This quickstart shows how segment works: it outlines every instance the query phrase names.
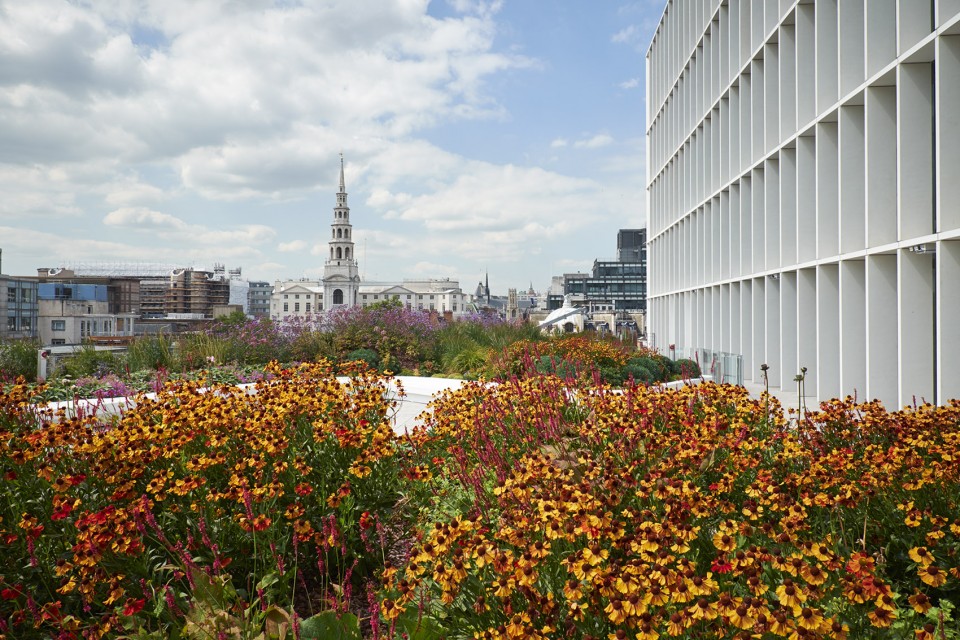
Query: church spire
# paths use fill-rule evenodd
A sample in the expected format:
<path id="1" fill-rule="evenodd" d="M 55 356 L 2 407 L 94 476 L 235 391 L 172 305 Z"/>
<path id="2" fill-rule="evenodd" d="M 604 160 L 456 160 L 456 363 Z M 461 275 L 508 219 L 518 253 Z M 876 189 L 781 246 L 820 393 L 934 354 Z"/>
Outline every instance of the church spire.
<path id="1" fill-rule="evenodd" d="M 331 234 L 329 242 L 329 258 L 325 261 L 323 281 L 323 309 L 327 311 L 340 306 L 356 306 L 358 302 L 358 292 L 360 280 L 355 252 L 350 214 L 345 187 L 344 166 L 343 155 L 341 151 L 340 156 L 339 191 L 336 195 L 336 204 L 333 210 L 333 219 L 331 225 Z"/>

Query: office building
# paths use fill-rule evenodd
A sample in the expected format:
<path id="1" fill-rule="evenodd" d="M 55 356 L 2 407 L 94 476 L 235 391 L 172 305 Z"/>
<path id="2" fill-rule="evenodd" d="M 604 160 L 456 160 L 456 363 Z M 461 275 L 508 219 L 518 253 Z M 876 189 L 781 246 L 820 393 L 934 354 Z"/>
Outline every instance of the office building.
<path id="1" fill-rule="evenodd" d="M 712 0 L 669 0 L 647 54 L 647 187 L 650 279 L 648 336 L 655 347 L 687 356 L 723 352 L 743 355 L 745 379 L 760 382 L 762 365 L 769 365 L 770 386 L 792 389 L 799 369 L 807 367 L 807 390 L 822 399 L 853 394 L 897 407 L 921 400 L 940 402 L 960 395 L 960 209 L 960 3 L 956 0 Z"/>

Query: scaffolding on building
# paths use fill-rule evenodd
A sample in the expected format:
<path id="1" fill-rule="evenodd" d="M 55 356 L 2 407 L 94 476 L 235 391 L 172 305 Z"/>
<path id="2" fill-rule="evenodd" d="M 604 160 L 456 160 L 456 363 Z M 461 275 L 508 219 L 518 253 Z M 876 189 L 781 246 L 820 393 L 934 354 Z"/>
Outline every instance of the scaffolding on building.
<path id="1" fill-rule="evenodd" d="M 183 268 L 171 263 L 145 262 L 125 262 L 81 261 L 79 262 L 67 262 L 56 268 L 49 269 L 49 276 L 53 277 L 64 271 L 68 271 L 79 277 L 142 278 L 152 278 L 165 277 L 178 268 Z"/>

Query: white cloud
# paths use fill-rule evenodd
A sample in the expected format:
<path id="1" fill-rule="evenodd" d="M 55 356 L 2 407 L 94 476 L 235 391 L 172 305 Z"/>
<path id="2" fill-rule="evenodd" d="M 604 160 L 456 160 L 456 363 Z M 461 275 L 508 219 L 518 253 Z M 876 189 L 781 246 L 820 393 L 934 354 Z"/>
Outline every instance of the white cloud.
<path id="1" fill-rule="evenodd" d="M 620 83 L 619 86 L 621 89 L 628 90 L 633 89 L 639 87 L 640 83 L 640 79 L 635 77 L 628 80 Z"/>
<path id="2" fill-rule="evenodd" d="M 636 25 L 630 25 L 616 33 L 611 37 L 611 41 L 615 43 L 628 43 L 633 41 L 637 38 L 639 30 Z"/>
<path id="3" fill-rule="evenodd" d="M 644 201 L 625 157 L 622 190 L 594 180 L 528 166 L 476 161 L 425 140 L 464 121 L 507 122 L 516 117 L 493 97 L 503 78 L 517 72 L 536 73 L 540 62 L 522 55 L 526 42 L 505 42 L 498 21 L 502 0 L 452 0 L 444 18 L 432 17 L 429 0 L 328 0 L 324 2 L 273 0 L 151 0 L 0 2 L 0 182 L 1 244 L 28 264 L 37 259 L 165 260 L 175 262 L 239 260 L 250 277 L 319 275 L 326 255 L 340 150 L 346 151 L 346 174 L 361 269 L 393 278 L 410 272 L 433 278 L 449 275 L 431 270 L 468 270 L 476 265 L 517 264 L 564 243 L 577 244 L 586 228 L 634 217 Z M 622 149 L 609 133 L 552 139 L 550 149 Z M 622 180 L 598 152 L 590 170 Z"/>
<path id="4" fill-rule="evenodd" d="M 278 246 L 278 250 L 283 253 L 301 252 L 308 246 L 306 242 L 302 240 L 296 240 L 285 243 L 280 243 Z"/>
<path id="5" fill-rule="evenodd" d="M 136 227 L 142 230 L 148 230 L 145 228 L 161 229 L 165 228 L 177 231 L 183 231 L 189 229 L 189 225 L 175 216 L 141 207 L 124 207 L 109 213 L 103 219 L 104 224 L 110 226 Z"/>
<path id="6" fill-rule="evenodd" d="M 613 141 L 613 138 L 607 134 L 597 134 L 589 138 L 580 140 L 574 143 L 574 147 L 577 148 L 596 149 L 610 145 Z"/>
<path id="7" fill-rule="evenodd" d="M 108 213 L 103 219 L 104 226 L 113 227 L 120 227 L 136 233 L 148 233 L 164 239 L 182 242 L 194 247 L 225 247 L 233 255 L 253 254 L 252 245 L 267 245 L 277 236 L 275 230 L 264 225 L 256 224 L 244 224 L 229 228 L 211 228 L 203 225 L 191 224 L 175 216 L 143 207 L 124 207 Z"/>

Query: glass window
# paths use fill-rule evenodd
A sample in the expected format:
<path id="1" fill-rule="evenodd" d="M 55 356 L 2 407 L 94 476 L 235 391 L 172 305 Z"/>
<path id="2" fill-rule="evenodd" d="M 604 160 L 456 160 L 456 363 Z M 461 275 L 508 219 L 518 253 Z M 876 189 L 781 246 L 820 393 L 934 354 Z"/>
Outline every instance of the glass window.
<path id="1" fill-rule="evenodd" d="M 300 299 L 300 294 L 296 294 L 295 297 L 295 299 Z"/>
<path id="2" fill-rule="evenodd" d="M 7 301 L 10 302 L 16 302 L 16 289 L 11 287 L 7 289 Z"/>
<path id="3" fill-rule="evenodd" d="M 300 310 L 300 303 L 298 302 L 294 304 L 294 310 L 295 312 L 299 312 Z"/>
<path id="4" fill-rule="evenodd" d="M 289 303 L 286 303 L 286 301 L 283 305 L 283 310 L 284 312 L 288 312 L 289 310 Z"/>
<path id="5" fill-rule="evenodd" d="M 307 302 L 305 307 L 305 311 L 308 313 L 311 312 L 311 303 L 309 302 Z"/>
<path id="6" fill-rule="evenodd" d="M 7 326 L 8 330 L 12 331 L 16 330 L 16 318 L 14 317 L 8 317 L 7 322 Z"/>
<path id="7" fill-rule="evenodd" d="M 22 317 L 21 320 L 21 330 L 32 330 L 32 319 L 28 317 Z"/>
<path id="8" fill-rule="evenodd" d="M 66 325 L 65 320 L 51 320 L 51 331 L 66 331 L 65 323 Z"/>

